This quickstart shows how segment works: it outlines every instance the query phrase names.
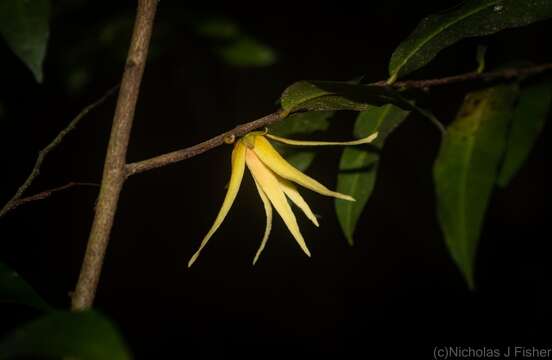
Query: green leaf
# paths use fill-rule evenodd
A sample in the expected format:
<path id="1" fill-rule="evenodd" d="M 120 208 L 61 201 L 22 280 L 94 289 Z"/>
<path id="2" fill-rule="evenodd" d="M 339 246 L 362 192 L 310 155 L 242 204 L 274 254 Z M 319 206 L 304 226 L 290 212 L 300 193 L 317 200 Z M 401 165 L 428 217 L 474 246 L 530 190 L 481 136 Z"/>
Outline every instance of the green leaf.
<path id="1" fill-rule="evenodd" d="M 345 201 L 337 199 L 335 203 L 337 217 L 343 232 L 351 246 L 354 242 L 353 234 L 361 214 L 374 188 L 379 160 L 379 153 L 388 135 L 408 116 L 409 112 L 389 104 L 379 107 L 372 106 L 372 109 L 362 112 L 358 115 L 355 125 L 354 135 L 358 138 L 363 138 L 376 131 L 379 133 L 372 147 L 364 147 L 351 146 L 344 149 L 341 157 L 337 182 L 337 191 L 354 197 L 356 202 Z"/>
<path id="2" fill-rule="evenodd" d="M 302 172 L 305 172 L 310 166 L 314 160 L 316 156 L 316 151 L 289 149 L 284 150 L 279 150 L 283 155 L 289 163 Z"/>
<path id="3" fill-rule="evenodd" d="M 84 360 L 101 360 L 105 359 L 122 360 L 131 358 L 129 351 L 118 332 L 110 321 L 103 316 L 93 311 L 75 312 L 56 311 L 43 316 L 38 319 L 15 330 L 0 342 L 0 359 L 28 356 L 55 357 L 61 358 L 69 357 Z"/>
<path id="4" fill-rule="evenodd" d="M 52 309 L 32 288 L 25 280 L 20 277 L 18 273 L 13 270 L 6 265 L 0 262 L 0 303 L 12 303 L 21 304 L 41 310 L 48 311 Z"/>
<path id="5" fill-rule="evenodd" d="M 293 112 L 302 110 L 315 111 L 329 111 L 342 110 L 365 111 L 370 110 L 373 105 L 382 105 L 391 103 L 403 108 L 410 110 L 411 105 L 406 101 L 396 92 L 388 87 L 371 85 L 363 85 L 346 82 L 310 81 L 300 81 L 293 84 L 286 89 L 281 96 L 281 105 L 284 110 L 288 112 Z"/>
<path id="6" fill-rule="evenodd" d="M 484 217 L 506 146 L 507 131 L 518 95 L 518 86 L 514 85 L 501 85 L 468 94 L 456 118 L 449 126 L 442 142 L 439 154 L 434 165 L 434 180 L 437 199 L 438 218 L 450 253 L 462 272 L 470 288 L 474 289 L 474 269 L 476 253 Z"/>
<path id="7" fill-rule="evenodd" d="M 552 1 L 548 0 L 469 0 L 451 10 L 440 14 L 431 15 L 423 19 L 409 37 L 400 44 L 392 55 L 389 66 L 390 83 L 426 65 L 443 49 L 465 38 L 492 34 L 504 29 L 524 26 L 534 22 L 552 17 Z"/>
<path id="8" fill-rule="evenodd" d="M 274 134 L 281 137 L 287 137 L 301 135 L 308 135 L 317 132 L 322 132 L 328 129 L 330 124 L 329 119 L 334 113 L 329 111 L 327 112 L 313 112 L 295 113 L 269 127 L 270 133 Z"/>
<path id="9" fill-rule="evenodd" d="M 499 186 L 506 187 L 525 162 L 537 138 L 544 126 L 550 107 L 552 100 L 552 85 L 549 81 L 530 85 L 522 89 L 519 102 L 515 109 L 509 133 L 506 153 L 497 182 Z"/>
<path id="10" fill-rule="evenodd" d="M 14 53 L 30 68 L 38 82 L 42 82 L 43 77 L 42 66 L 46 51 L 49 33 L 49 27 L 50 5 L 49 0 L 2 0 L 0 3 L 0 33 Z"/>
<path id="11" fill-rule="evenodd" d="M 314 133 L 326 131 L 330 125 L 329 119 L 333 114 L 333 112 L 305 112 L 303 113 L 295 113 L 280 121 L 271 126 L 269 132 L 278 136 L 303 139 Z M 305 171 L 310 166 L 316 155 L 316 151 L 312 150 L 298 150 L 298 148 L 288 146 L 278 143 L 273 144 L 292 165 L 301 171 Z"/>

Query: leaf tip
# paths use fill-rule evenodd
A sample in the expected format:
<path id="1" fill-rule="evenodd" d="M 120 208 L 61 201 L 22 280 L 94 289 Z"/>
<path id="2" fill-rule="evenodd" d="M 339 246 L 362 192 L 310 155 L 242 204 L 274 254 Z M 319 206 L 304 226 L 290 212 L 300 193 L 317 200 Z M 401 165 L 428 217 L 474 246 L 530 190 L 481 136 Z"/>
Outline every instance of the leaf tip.
<path id="1" fill-rule="evenodd" d="M 467 286 L 470 291 L 474 291 L 476 290 L 475 281 L 474 269 L 474 265 L 473 261 L 468 263 L 458 263 L 462 276 Z"/>
<path id="2" fill-rule="evenodd" d="M 37 83 L 42 84 L 43 82 L 43 72 L 40 66 L 38 67 L 31 67 L 31 70 L 34 76 Z"/>
<path id="3" fill-rule="evenodd" d="M 193 265 L 197 258 L 198 257 L 197 254 L 194 254 L 190 259 L 188 262 L 187 266 L 188 270 Z"/>
<path id="4" fill-rule="evenodd" d="M 469 290 L 472 292 L 474 292 L 476 289 L 474 277 L 473 275 L 465 275 L 465 279 Z"/>

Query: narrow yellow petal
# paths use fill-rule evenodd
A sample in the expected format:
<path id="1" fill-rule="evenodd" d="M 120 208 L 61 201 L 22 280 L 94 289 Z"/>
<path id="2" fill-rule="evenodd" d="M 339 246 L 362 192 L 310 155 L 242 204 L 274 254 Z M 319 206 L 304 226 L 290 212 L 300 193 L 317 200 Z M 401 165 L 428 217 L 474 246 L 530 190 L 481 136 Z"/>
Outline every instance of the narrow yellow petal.
<path id="1" fill-rule="evenodd" d="M 281 185 L 274 173 L 262 163 L 253 151 L 248 149 L 246 152 L 246 163 L 256 181 L 264 192 L 278 213 L 282 218 L 287 227 L 303 251 L 310 257 L 310 252 L 307 247 L 304 239 L 301 233 L 296 219 L 286 198 Z"/>
<path id="2" fill-rule="evenodd" d="M 378 133 L 376 132 L 364 138 L 352 141 L 342 142 L 315 141 L 308 141 L 294 140 L 281 137 L 270 134 L 266 134 L 266 136 L 273 140 L 290 145 L 305 146 L 325 146 L 348 145 L 358 145 L 370 143 L 378 137 Z"/>
<path id="3" fill-rule="evenodd" d="M 255 265 L 260 255 L 264 249 L 271 231 L 272 223 L 272 218 L 273 214 L 272 211 L 272 207 L 269 200 L 257 181 L 258 180 L 254 180 L 259 194 L 263 203 L 265 211 L 266 217 L 266 223 L 265 230 L 260 246 L 257 251 L 253 261 L 253 265 Z"/>
<path id="4" fill-rule="evenodd" d="M 245 168 L 245 158 L 246 146 L 239 140 L 234 147 L 232 154 L 232 170 L 227 192 L 221 208 L 211 228 L 203 239 L 198 250 L 196 252 L 190 259 L 187 266 L 190 267 L 197 259 L 201 251 L 207 243 L 208 241 L 220 226 L 227 215 L 235 199 L 241 184 Z"/>
<path id="5" fill-rule="evenodd" d="M 285 160 L 273 147 L 267 139 L 263 136 L 256 136 L 255 139 L 254 152 L 266 166 L 270 168 L 273 172 L 282 177 L 323 195 L 337 198 L 345 200 L 353 201 L 355 200 L 351 196 L 332 191 L 327 188 L 315 180 L 299 171 Z"/>
<path id="6" fill-rule="evenodd" d="M 282 178 L 278 178 L 284 192 L 290 200 L 302 210 L 307 217 L 318 228 L 319 224 L 316 217 L 311 210 L 309 206 L 305 201 L 297 190 L 294 184 L 287 180 Z"/>

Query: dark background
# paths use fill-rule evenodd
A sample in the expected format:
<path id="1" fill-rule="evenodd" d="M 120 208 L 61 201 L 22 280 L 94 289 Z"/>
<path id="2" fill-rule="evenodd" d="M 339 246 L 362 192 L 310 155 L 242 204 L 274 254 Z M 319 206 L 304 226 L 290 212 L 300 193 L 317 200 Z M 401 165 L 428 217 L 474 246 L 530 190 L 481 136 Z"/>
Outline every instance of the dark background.
<path id="1" fill-rule="evenodd" d="M 495 191 L 482 234 L 476 274 L 477 291 L 469 292 L 446 250 L 435 215 L 431 168 L 438 149 L 439 133 L 426 119 L 413 115 L 390 137 L 384 151 L 377 186 L 355 235 L 357 244 L 350 248 L 341 234 L 331 200 L 303 190 L 314 211 L 322 216 L 319 230 L 299 215 L 300 226 L 313 255 L 305 258 L 278 216 L 266 250 L 255 267 L 250 265 L 264 229 L 264 209 L 248 175 L 230 214 L 191 270 L 185 265 L 209 228 L 221 204 L 229 174 L 230 147 L 221 147 L 187 161 L 130 178 L 122 194 L 95 306 L 115 321 L 138 359 L 171 354 L 180 357 L 214 354 L 256 356 L 315 354 L 356 354 L 366 358 L 386 358 L 416 353 L 430 358 L 433 345 L 538 345 L 550 339 L 550 267 L 549 184 L 550 125 L 546 127 L 528 161 L 509 188 Z M 203 8 L 189 9 L 180 2 L 160 1 L 151 59 L 146 68 L 128 158 L 135 161 L 198 143 L 223 131 L 276 110 L 275 101 L 286 86 L 301 79 L 348 80 L 364 74 L 367 82 L 385 79 L 390 54 L 424 16 L 444 9 L 456 1 L 386 1 L 384 5 L 352 6 L 344 4 L 298 8 L 298 3 L 226 6 L 205 2 Z M 39 85 L 4 43 L 0 41 L 0 148 L 1 174 L 0 201 L 6 201 L 29 173 L 38 151 L 83 108 L 120 80 L 134 12 L 134 2 L 56 1 L 43 85 Z M 0 259 L 18 271 L 46 299 L 59 308 L 66 308 L 77 279 L 92 219 L 96 188 L 75 188 L 17 209 L 0 220 Z M 89 115 L 48 159 L 29 194 L 74 181 L 99 182 L 115 101 L 114 97 Z M 480 39 L 465 40 L 442 52 L 428 67 L 412 75 L 416 78 L 438 77 L 474 70 L 476 45 L 489 45 L 487 61 L 489 68 L 520 59 L 539 63 L 551 61 L 550 21 Z M 278 51 L 278 62 L 268 68 L 235 68 L 215 57 L 210 42 L 193 34 L 184 19 L 206 13 L 234 18 L 244 30 Z M 445 124 L 452 119 L 470 84 L 433 89 L 427 102 Z M 339 149 L 323 149 L 308 173 L 333 189 Z M 35 315 L 26 309 L 2 306 L 0 333 Z M 355 114 L 342 113 L 332 122 L 332 132 L 325 138 L 348 139 Z"/>

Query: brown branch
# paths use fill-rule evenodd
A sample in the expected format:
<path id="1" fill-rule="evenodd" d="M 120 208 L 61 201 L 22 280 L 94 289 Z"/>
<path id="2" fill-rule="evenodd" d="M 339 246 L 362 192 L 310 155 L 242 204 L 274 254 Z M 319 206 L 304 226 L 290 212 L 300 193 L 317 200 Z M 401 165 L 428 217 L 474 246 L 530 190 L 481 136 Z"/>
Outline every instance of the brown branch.
<path id="1" fill-rule="evenodd" d="M 94 299 L 103 263 L 104 257 L 117 207 L 119 196 L 126 177 L 126 155 L 138 96 L 143 73 L 145 66 L 158 0 L 139 0 L 132 37 L 121 84 L 105 161 L 100 191 L 95 211 L 95 215 L 79 277 L 75 291 L 72 295 L 72 310 L 84 310 L 91 307 Z"/>
<path id="2" fill-rule="evenodd" d="M 93 183 L 71 182 L 61 186 L 43 191 L 34 195 L 22 198 L 17 199 L 16 201 L 12 202 L 10 207 L 7 211 L 13 210 L 21 205 L 34 201 L 41 200 L 45 199 L 49 197 L 54 193 L 68 189 L 73 187 L 82 186 L 95 187 L 99 187 L 99 184 Z"/>
<path id="3" fill-rule="evenodd" d="M 31 172 L 27 178 L 8 202 L 4 205 L 0 211 L 0 218 L 6 214 L 9 211 L 19 205 L 14 206 L 14 204 L 18 202 L 23 194 L 31 185 L 40 172 L 41 167 L 47 155 L 62 142 L 66 135 L 73 131 L 81 120 L 91 111 L 106 101 L 115 91 L 118 87 L 118 84 L 105 93 L 102 97 L 86 107 L 78 113 L 69 124 L 62 130 L 58 134 L 49 144 L 40 151 Z"/>
<path id="4" fill-rule="evenodd" d="M 145 160 L 133 163 L 127 164 L 127 176 L 129 176 L 177 162 L 199 155 L 209 150 L 219 146 L 225 143 L 230 139 L 242 136 L 253 130 L 265 127 L 282 119 L 285 117 L 282 111 L 278 111 L 251 122 L 240 125 L 231 130 L 196 145 L 183 149 L 168 153 Z"/>
<path id="5" fill-rule="evenodd" d="M 480 80 L 486 82 L 501 80 L 522 79 L 542 73 L 546 71 L 552 70 L 552 64 L 542 64 L 542 65 L 520 68 L 507 68 L 490 72 L 483 73 L 473 72 L 446 77 L 433 79 L 398 81 L 389 86 L 401 89 L 428 89 L 431 87 L 455 84 L 456 83 Z M 374 85 L 385 86 L 387 81 L 381 81 L 374 83 Z"/>
<path id="6" fill-rule="evenodd" d="M 262 128 L 281 120 L 287 115 L 281 110 L 256 120 L 238 126 L 231 130 L 196 145 L 186 148 L 161 155 L 148 159 L 128 164 L 126 168 L 127 170 L 127 177 L 150 170 L 172 164 L 201 154 L 225 143 L 225 139 L 241 136 L 251 131 Z M 392 87 L 401 89 L 416 88 L 426 89 L 436 86 L 440 86 L 469 81 L 480 80 L 488 82 L 499 80 L 505 80 L 517 78 L 521 79 L 539 74 L 552 69 L 552 64 L 541 65 L 523 68 L 510 68 L 484 73 L 480 73 L 472 72 L 443 78 L 424 80 L 411 80 L 395 82 Z M 385 81 L 382 81 L 371 84 L 378 86 L 388 86 Z"/>

